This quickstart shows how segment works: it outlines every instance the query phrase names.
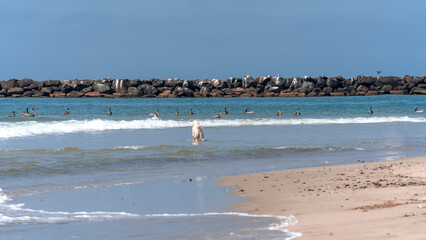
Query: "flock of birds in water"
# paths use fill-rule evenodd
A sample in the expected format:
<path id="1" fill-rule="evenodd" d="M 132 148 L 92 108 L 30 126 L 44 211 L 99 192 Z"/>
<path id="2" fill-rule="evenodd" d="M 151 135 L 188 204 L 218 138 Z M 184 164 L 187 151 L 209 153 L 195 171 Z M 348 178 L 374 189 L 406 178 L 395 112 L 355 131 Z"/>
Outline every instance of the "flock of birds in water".
<path id="1" fill-rule="evenodd" d="M 31 114 L 29 111 L 29 107 L 28 109 L 27 107 L 26 112 L 21 112 L 23 113 L 19 114 L 25 117 L 35 117 L 36 115 L 34 108 L 31 108 Z M 213 118 L 222 118 L 223 115 L 227 115 L 229 113 L 228 112 L 227 108 L 224 108 L 223 113 L 219 110 L 218 114 L 214 115 Z M 157 108 L 156 111 L 152 113 L 148 114 L 150 115 L 148 116 L 155 117 L 161 116 Z M 247 106 L 244 111 L 245 114 L 254 114 L 254 111 L 249 111 Z M 68 107 L 63 113 L 63 115 L 69 115 L 70 111 Z M 418 110 L 417 105 L 414 110 L 414 112 L 421 113 L 425 112 L 422 110 Z M 298 107 L 294 115 L 296 116 L 300 116 L 301 114 L 299 110 L 299 108 Z M 108 117 L 112 115 L 111 107 L 110 106 L 107 113 Z M 279 111 L 274 114 L 277 116 L 282 116 L 282 113 L 280 109 L 277 110 Z M 371 116 L 373 114 L 373 110 L 371 105 L 368 112 Z M 188 111 L 188 115 L 194 115 L 194 114 L 191 107 L 189 113 Z M 13 111 L 11 116 L 8 117 L 16 117 L 16 115 L 15 111 Z M 180 115 L 180 113 L 176 107 L 176 115 Z"/>

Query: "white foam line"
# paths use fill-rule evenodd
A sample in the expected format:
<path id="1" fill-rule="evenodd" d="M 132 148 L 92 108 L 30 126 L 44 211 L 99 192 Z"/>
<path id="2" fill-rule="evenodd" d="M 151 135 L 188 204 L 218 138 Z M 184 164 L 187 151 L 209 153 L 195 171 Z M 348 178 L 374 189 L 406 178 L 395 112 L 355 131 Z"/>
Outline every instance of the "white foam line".
<path id="1" fill-rule="evenodd" d="M 15 224 L 30 224 L 49 223 L 68 222 L 86 220 L 91 221 L 110 220 L 128 218 L 133 218 L 140 217 L 140 215 L 123 212 L 88 212 L 84 211 L 76 212 L 61 212 L 63 211 L 52 212 L 41 210 L 35 210 L 31 209 L 23 208 L 24 204 L 8 204 L 12 199 L 5 195 L 0 187 L 0 225 Z"/>
<path id="2" fill-rule="evenodd" d="M 284 228 L 294 225 L 298 222 L 293 215 L 287 216 L 263 215 L 259 215 L 251 214 L 240 212 L 225 212 L 221 213 L 215 212 L 208 212 L 210 213 L 188 214 L 166 214 L 168 213 L 160 214 L 148 214 L 144 217 L 188 217 L 211 216 L 230 216 L 228 215 L 245 217 L 264 218 L 274 218 L 280 220 L 280 223 L 272 226 L 267 227 L 266 230 L 276 231 L 280 231 L 292 235 L 288 239 L 293 239 L 302 236 L 302 233 L 295 232 L 291 232 Z"/>
<path id="3" fill-rule="evenodd" d="M 58 134 L 82 132 L 89 132 L 111 130 L 136 129 L 159 129 L 170 128 L 191 127 L 193 122 L 186 120 L 169 120 L 153 119 L 152 118 L 139 120 L 106 120 L 98 119 L 78 121 L 78 120 L 59 121 L 43 122 L 30 121 L 26 122 L 0 122 L 0 139 L 4 139 L 16 137 L 22 137 L 46 134 Z M 355 124 L 378 123 L 405 122 L 412 122 L 419 123 L 426 122 L 426 118 L 421 117 L 415 118 L 405 117 L 374 117 L 366 118 L 362 117 L 358 118 L 314 119 L 309 118 L 289 119 L 258 118 L 254 119 L 199 119 L 203 127 L 219 127 L 226 126 L 230 127 L 241 126 L 255 126 L 278 125 L 310 125 L 333 124 Z"/>

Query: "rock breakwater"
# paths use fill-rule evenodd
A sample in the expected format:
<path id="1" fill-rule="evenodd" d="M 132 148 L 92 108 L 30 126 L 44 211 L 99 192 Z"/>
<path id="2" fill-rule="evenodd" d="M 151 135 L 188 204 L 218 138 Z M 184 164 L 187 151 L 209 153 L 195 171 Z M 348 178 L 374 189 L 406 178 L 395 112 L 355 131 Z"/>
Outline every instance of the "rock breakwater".
<path id="1" fill-rule="evenodd" d="M 407 75 L 403 77 L 387 76 L 362 76 L 346 79 L 340 76 L 329 78 L 323 75 L 313 79 L 309 76 L 289 78 L 267 76 L 254 78 L 248 75 L 242 78 L 230 78 L 226 80 L 212 79 L 198 80 L 183 80 L 176 78 L 170 78 L 165 80 L 155 79 L 148 80 L 132 79 L 112 79 L 108 78 L 96 80 L 81 80 L 75 79 L 62 81 L 56 80 L 37 81 L 27 78 L 21 80 L 13 79 L 0 82 L 0 97 L 66 97 L 71 98 L 90 97 L 133 98 L 142 97 L 159 98 L 200 97 L 305 97 L 328 96 L 361 96 L 391 94 L 408 95 L 426 95 L 426 76 L 420 77 Z"/>

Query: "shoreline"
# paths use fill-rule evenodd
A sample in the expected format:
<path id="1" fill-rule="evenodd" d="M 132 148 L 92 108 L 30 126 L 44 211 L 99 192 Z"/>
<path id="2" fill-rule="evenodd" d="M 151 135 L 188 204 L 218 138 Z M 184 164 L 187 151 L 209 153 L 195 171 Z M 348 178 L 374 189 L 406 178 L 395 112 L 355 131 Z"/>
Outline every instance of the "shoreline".
<path id="1" fill-rule="evenodd" d="M 426 220 L 426 156 L 399 159 L 365 163 L 361 161 L 353 164 L 317 167 L 283 170 L 233 176 L 221 177 L 220 186 L 235 186 L 234 195 L 248 200 L 237 204 L 232 210 L 247 212 L 251 214 L 267 214 L 281 216 L 287 216 L 294 215 L 298 223 L 286 229 L 292 232 L 299 232 L 303 234 L 300 239 L 424 239 L 426 232 L 425 224 Z"/>

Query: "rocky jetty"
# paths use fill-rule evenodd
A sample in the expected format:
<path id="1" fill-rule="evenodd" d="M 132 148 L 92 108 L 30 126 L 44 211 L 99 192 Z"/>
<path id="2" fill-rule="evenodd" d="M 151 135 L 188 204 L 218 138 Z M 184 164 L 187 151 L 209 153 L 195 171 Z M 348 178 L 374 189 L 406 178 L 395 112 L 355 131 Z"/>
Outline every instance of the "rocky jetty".
<path id="1" fill-rule="evenodd" d="M 21 80 L 13 79 L 0 82 L 0 97 L 67 97 L 71 98 L 90 97 L 132 98 L 143 97 L 155 98 L 202 97 L 305 97 L 328 96 L 361 96 L 391 94 L 408 95 L 426 95 L 426 76 L 421 77 L 411 76 L 398 77 L 392 76 L 359 76 L 355 78 L 346 79 L 340 76 L 329 78 L 323 75 L 313 79 L 309 76 L 289 78 L 267 76 L 254 78 L 248 75 L 242 78 L 230 78 L 226 80 L 212 79 L 198 80 L 183 80 L 176 78 L 170 78 L 165 80 L 155 79 L 148 80 L 132 79 L 112 79 L 108 78 L 96 80 L 81 80 L 75 79 L 62 81 L 56 80 L 37 81 L 27 78 Z"/>

